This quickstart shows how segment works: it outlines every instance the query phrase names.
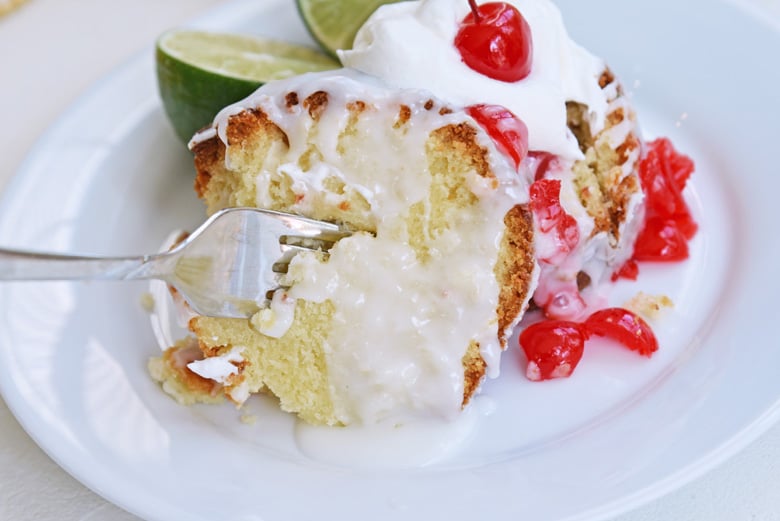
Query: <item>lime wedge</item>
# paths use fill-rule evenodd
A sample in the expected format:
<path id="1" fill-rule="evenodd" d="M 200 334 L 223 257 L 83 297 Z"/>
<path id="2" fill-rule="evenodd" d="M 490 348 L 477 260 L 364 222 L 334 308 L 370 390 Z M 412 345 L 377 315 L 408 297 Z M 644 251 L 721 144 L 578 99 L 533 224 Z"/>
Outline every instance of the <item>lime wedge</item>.
<path id="1" fill-rule="evenodd" d="M 351 49 L 357 31 L 374 11 L 381 5 L 398 2 L 402 0 L 296 0 L 299 12 L 310 34 L 321 46 L 326 52 L 335 57 L 337 49 Z"/>
<path id="2" fill-rule="evenodd" d="M 247 96 L 260 86 L 268 81 L 290 77 L 301 73 L 339 68 L 338 62 L 316 50 L 288 43 L 233 34 L 222 34 L 183 30 L 174 30 L 164 34 L 157 40 L 156 61 L 158 87 L 165 111 L 179 137 L 186 142 L 201 128 L 209 124 L 220 109 Z"/>

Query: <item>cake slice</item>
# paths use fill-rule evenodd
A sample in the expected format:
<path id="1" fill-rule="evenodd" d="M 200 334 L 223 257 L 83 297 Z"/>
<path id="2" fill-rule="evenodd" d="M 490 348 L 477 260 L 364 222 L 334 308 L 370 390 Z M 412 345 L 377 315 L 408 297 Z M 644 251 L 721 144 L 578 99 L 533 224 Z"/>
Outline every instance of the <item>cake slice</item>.
<path id="1" fill-rule="evenodd" d="M 177 368 L 163 362 L 178 358 L 169 354 L 156 363 L 158 380 L 179 380 L 194 373 L 221 384 L 220 392 L 239 405 L 252 393 L 266 391 L 278 397 L 281 407 L 314 424 L 401 423 L 417 417 L 454 418 L 478 390 L 486 375 L 497 376 L 500 353 L 529 303 L 538 274 L 533 248 L 533 220 L 528 205 L 528 181 L 465 110 L 417 89 L 391 89 L 358 72 L 343 70 L 302 76 L 265 85 L 249 98 L 222 111 L 212 127 L 201 132 L 191 142 L 197 171 L 196 190 L 210 213 L 229 206 L 257 206 L 342 224 L 356 232 L 325 253 L 300 253 L 291 261 L 284 286 L 251 320 L 193 317 L 188 324 L 205 359 Z"/>

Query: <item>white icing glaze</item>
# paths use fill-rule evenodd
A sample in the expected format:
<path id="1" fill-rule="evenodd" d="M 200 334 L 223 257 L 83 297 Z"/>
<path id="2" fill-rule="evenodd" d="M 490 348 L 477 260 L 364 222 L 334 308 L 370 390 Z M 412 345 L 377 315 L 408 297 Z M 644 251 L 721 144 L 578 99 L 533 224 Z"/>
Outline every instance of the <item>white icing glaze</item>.
<path id="1" fill-rule="evenodd" d="M 229 377 L 238 373 L 238 368 L 236 364 L 245 360 L 241 354 L 245 347 L 237 346 L 228 352 L 221 355 L 197 360 L 187 364 L 188 368 L 195 373 L 204 378 L 211 379 L 223 384 L 227 383 Z"/>
<path id="2" fill-rule="evenodd" d="M 290 145 L 273 150 L 256 176 L 259 206 L 266 205 L 264 190 L 275 178 L 288 177 L 299 201 L 293 210 L 306 214 L 313 203 L 337 205 L 349 194 L 360 193 L 370 204 L 368 219 L 376 225 L 376 234 L 360 233 L 338 241 L 325 262 L 315 254 L 298 254 L 289 265 L 290 297 L 317 302 L 328 300 L 335 306 L 333 324 L 325 343 L 331 392 L 338 418 L 345 424 L 396 421 L 428 417 L 455 419 L 462 407 L 464 372 L 462 358 L 470 341 L 478 342 L 490 376 L 497 376 L 501 349 L 497 328 L 497 308 L 499 288 L 493 272 L 504 230 L 503 217 L 514 205 L 528 201 L 528 184 L 490 139 L 462 109 L 444 115 L 423 105 L 434 97 L 425 91 L 391 89 L 360 73 L 346 70 L 311 74 L 265 85 L 250 97 L 222 111 L 215 120 L 216 134 L 224 140 L 230 116 L 247 108 L 259 108 L 286 133 Z M 480 201 L 455 215 L 449 230 L 427 234 L 428 258 L 420 259 L 410 244 L 406 219 L 413 204 L 420 203 L 430 212 L 429 191 L 431 184 L 425 147 L 430 133 L 441 126 L 466 122 L 478 129 L 479 144 L 487 149 L 497 183 L 485 183 L 475 171 L 467 184 Z M 342 153 L 339 138 L 349 119 L 348 104 L 360 100 L 368 106 L 356 124 L 362 147 L 358 154 Z M 300 113 L 307 109 L 300 104 L 288 108 L 284 94 L 295 90 L 300 100 L 317 91 L 327 91 L 330 100 L 316 122 Z M 323 159 L 303 170 L 298 160 L 313 143 Z M 411 108 L 413 124 L 393 129 L 401 104 Z M 343 194 L 328 191 L 323 182 L 332 176 L 344 183 Z"/>
<path id="3" fill-rule="evenodd" d="M 295 441 L 301 452 L 312 459 L 349 468 L 380 469 L 400 469 L 420 467 L 440 461 L 453 454 L 466 444 L 475 430 L 481 418 L 495 412 L 495 403 L 487 397 L 477 397 L 471 407 L 452 422 L 433 418 L 426 418 L 408 423 L 385 422 L 375 425 L 363 425 L 338 428 L 314 426 L 298 421 L 295 428 Z"/>
<path id="4" fill-rule="evenodd" d="M 550 0 L 509 0 L 522 14 L 531 28 L 533 44 L 533 61 L 531 73 L 526 79 L 511 83 L 494 80 L 475 71 L 464 64 L 453 42 L 461 22 L 470 9 L 465 0 L 424 0 L 384 5 L 375 12 L 357 34 L 352 50 L 338 52 L 343 64 L 381 78 L 390 85 L 407 88 L 426 88 L 449 102 L 465 106 L 481 103 L 502 105 L 510 110 L 528 125 L 530 149 L 547 151 L 573 160 L 581 156 L 576 140 L 567 127 L 565 101 L 575 101 L 588 105 L 590 112 L 590 123 L 595 133 L 603 128 L 607 102 L 597 82 L 606 65 L 570 39 L 559 11 Z"/>
<path id="5" fill-rule="evenodd" d="M 294 320 L 295 300 L 289 297 L 288 293 L 281 289 L 274 292 L 272 299 L 268 307 L 261 309 L 251 317 L 250 322 L 253 327 L 259 332 L 267 336 L 274 338 L 281 338 L 290 328 Z"/>

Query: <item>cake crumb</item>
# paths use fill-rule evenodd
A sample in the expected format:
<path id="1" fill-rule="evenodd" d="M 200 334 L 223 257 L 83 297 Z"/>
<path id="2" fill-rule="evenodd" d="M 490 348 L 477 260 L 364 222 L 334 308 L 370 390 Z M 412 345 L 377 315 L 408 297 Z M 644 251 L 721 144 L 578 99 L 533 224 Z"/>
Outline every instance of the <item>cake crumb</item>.
<path id="1" fill-rule="evenodd" d="M 256 423 L 258 419 L 256 415 L 250 414 L 244 414 L 240 416 L 240 418 L 241 423 L 242 423 L 250 426 L 255 424 Z"/>
<path id="2" fill-rule="evenodd" d="M 141 306 L 146 312 L 151 313 L 155 310 L 155 300 L 152 294 L 148 292 L 144 292 L 146 293 L 141 294 L 139 301 Z"/>
<path id="3" fill-rule="evenodd" d="M 661 313 L 664 308 L 670 308 L 674 307 L 673 301 L 667 295 L 650 295 L 640 291 L 632 298 L 624 304 L 625 308 L 638 314 L 648 319 L 656 319 Z"/>
<path id="4" fill-rule="evenodd" d="M 272 328 L 276 321 L 275 313 L 269 308 L 262 308 L 250 318 L 250 325 L 258 332 L 262 333 Z"/>

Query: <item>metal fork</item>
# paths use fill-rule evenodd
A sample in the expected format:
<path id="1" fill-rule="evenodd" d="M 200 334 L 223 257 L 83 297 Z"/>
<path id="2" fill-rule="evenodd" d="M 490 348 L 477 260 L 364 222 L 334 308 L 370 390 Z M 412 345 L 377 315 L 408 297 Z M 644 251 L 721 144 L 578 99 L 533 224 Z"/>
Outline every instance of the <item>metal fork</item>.
<path id="1" fill-rule="evenodd" d="M 181 294 L 196 313 L 207 316 L 240 318 L 252 316 L 281 285 L 281 277 L 293 256 L 302 251 L 320 251 L 324 256 L 336 241 L 352 234 L 337 225 L 279 212 L 250 208 L 229 208 L 217 212 L 184 240 L 168 252 L 134 257 L 103 257 L 64 255 L 25 251 L 0 249 L 0 280 L 64 280 L 87 279 L 119 280 L 160 279 L 171 285 Z"/>

